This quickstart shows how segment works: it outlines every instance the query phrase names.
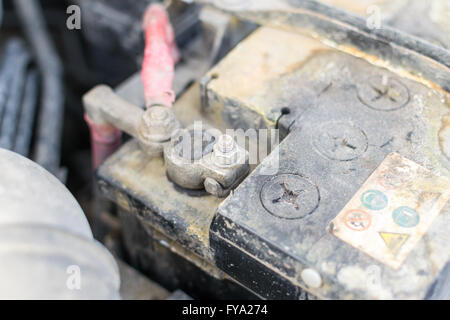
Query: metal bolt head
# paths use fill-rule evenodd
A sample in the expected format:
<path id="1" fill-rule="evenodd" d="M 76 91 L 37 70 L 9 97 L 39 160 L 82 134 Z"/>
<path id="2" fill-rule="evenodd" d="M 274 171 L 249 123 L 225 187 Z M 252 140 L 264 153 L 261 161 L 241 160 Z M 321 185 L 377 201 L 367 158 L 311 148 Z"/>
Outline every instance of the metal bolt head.
<path id="1" fill-rule="evenodd" d="M 222 135 L 220 136 L 219 136 L 215 146 L 219 152 L 224 153 L 228 153 L 232 151 L 236 146 L 236 144 L 233 138 L 229 135 Z"/>
<path id="2" fill-rule="evenodd" d="M 167 107 L 153 107 L 149 109 L 148 116 L 152 121 L 164 121 L 168 119 L 170 115 Z"/>
<path id="3" fill-rule="evenodd" d="M 215 164 L 222 167 L 235 165 L 238 162 L 240 153 L 239 149 L 236 143 L 232 137 L 228 135 L 222 135 L 218 137 L 217 141 L 214 146 L 213 159 Z"/>
<path id="4" fill-rule="evenodd" d="M 208 193 L 217 197 L 224 197 L 228 194 L 227 193 L 220 184 L 215 180 L 211 178 L 206 178 L 204 182 L 204 185 L 205 189 Z"/>
<path id="5" fill-rule="evenodd" d="M 150 141 L 161 142 L 169 140 L 173 135 L 175 131 L 179 129 L 180 126 L 173 112 L 170 108 L 161 106 L 156 106 L 151 108 L 144 112 L 140 126 L 139 133 L 142 139 L 146 141 Z"/>
<path id="6" fill-rule="evenodd" d="M 144 114 L 143 117 L 143 121 L 145 121 L 147 126 L 151 127 L 158 126 L 167 126 L 171 121 L 174 117 L 173 112 L 167 107 L 157 106 L 149 108 Z"/>

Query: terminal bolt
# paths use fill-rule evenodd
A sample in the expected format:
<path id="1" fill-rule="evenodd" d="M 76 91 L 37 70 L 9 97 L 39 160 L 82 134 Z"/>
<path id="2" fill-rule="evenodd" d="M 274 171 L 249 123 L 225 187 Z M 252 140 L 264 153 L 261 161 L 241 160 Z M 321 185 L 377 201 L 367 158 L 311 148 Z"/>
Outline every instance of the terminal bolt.
<path id="1" fill-rule="evenodd" d="M 156 106 L 148 109 L 143 115 L 139 130 L 140 137 L 144 140 L 149 140 L 153 142 L 162 142 L 170 140 L 176 130 L 180 127 L 178 122 L 175 117 L 173 111 L 167 107 L 160 106 Z"/>
<path id="2" fill-rule="evenodd" d="M 240 153 L 237 145 L 233 138 L 229 135 L 221 135 L 218 139 L 214 146 L 213 151 L 213 160 L 216 165 L 220 167 L 235 166 L 238 162 Z"/>

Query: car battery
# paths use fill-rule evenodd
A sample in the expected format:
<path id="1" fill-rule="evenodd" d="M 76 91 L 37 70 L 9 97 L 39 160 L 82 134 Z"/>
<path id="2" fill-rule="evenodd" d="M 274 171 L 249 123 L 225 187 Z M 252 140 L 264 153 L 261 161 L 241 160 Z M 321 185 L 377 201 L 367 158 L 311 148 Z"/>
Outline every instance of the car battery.
<path id="1" fill-rule="evenodd" d="M 200 297 L 252 297 L 286 299 L 346 299 L 383 298 L 392 299 L 441 297 L 444 292 L 450 256 L 448 233 L 450 222 L 449 189 L 450 165 L 448 96 L 443 92 L 407 78 L 326 46 L 315 40 L 289 32 L 261 27 L 241 43 L 202 79 L 200 86 L 194 85 L 176 103 L 174 111 L 184 126 L 198 119 L 218 128 L 249 129 L 279 129 L 283 140 L 226 199 L 219 199 L 200 191 L 188 191 L 173 184 L 167 176 L 162 158 L 150 159 L 134 140 L 127 143 L 98 169 L 97 175 L 100 187 L 104 194 L 119 205 L 125 243 L 132 263 L 147 274 L 188 292 L 198 290 Z"/>
<path id="2" fill-rule="evenodd" d="M 281 114 L 277 124 L 289 132 L 279 147 L 219 207 L 211 228 L 211 243 L 218 267 L 267 298 L 296 298 L 303 289 L 320 298 L 343 299 L 422 299 L 433 295 L 436 283 L 450 258 L 450 250 L 447 244 L 450 214 L 449 197 L 450 160 L 447 148 L 448 97 L 443 93 L 397 75 L 356 58 L 329 50 L 320 50 L 303 63 L 280 75 L 275 82 L 269 81 L 250 97 L 222 97 L 223 87 L 208 94 L 217 100 L 251 109 L 252 103 L 262 95 L 262 105 L 288 110 L 286 115 Z M 217 81 L 232 83 L 237 88 L 245 88 L 246 75 L 232 76 Z M 219 67 L 233 65 L 233 61 L 224 61 Z M 275 175 L 266 175 L 268 167 L 270 172 L 278 171 Z M 298 43 L 294 35 L 289 43 Z"/>

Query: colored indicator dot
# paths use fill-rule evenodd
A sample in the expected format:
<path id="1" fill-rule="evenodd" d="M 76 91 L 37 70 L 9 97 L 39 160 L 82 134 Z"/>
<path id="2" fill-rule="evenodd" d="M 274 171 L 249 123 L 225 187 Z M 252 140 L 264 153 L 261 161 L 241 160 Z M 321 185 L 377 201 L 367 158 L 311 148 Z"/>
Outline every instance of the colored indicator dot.
<path id="1" fill-rule="evenodd" d="M 392 216 L 395 223 L 400 226 L 406 228 L 412 228 L 418 225 L 420 220 L 420 217 L 418 213 L 413 209 L 409 207 L 404 206 L 398 208 L 394 210 Z"/>
<path id="2" fill-rule="evenodd" d="M 388 200 L 387 196 L 383 193 L 377 190 L 368 190 L 361 195 L 361 201 L 363 205 L 367 208 L 371 210 L 377 211 L 382 210 L 386 208 L 388 204 Z"/>
<path id="3" fill-rule="evenodd" d="M 354 231 L 364 231 L 368 229 L 370 227 L 371 223 L 371 219 L 369 214 L 361 210 L 352 210 L 348 212 L 343 216 L 343 221 L 346 226 L 350 229 Z"/>

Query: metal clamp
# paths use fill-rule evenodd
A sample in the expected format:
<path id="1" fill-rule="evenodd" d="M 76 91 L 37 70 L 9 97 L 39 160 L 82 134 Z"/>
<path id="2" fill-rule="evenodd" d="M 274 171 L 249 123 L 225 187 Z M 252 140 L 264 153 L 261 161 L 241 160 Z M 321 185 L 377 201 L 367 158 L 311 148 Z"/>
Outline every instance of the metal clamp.
<path id="1" fill-rule="evenodd" d="M 100 125 L 112 126 L 126 132 L 138 140 L 142 149 L 152 157 L 164 155 L 169 177 L 180 186 L 189 189 L 201 189 L 205 188 L 207 192 L 218 197 L 224 197 L 249 173 L 248 152 L 236 144 L 232 136 L 224 135 L 218 130 L 211 128 L 199 131 L 194 128 L 181 130 L 180 125 L 172 109 L 164 106 L 154 106 L 145 111 L 121 98 L 117 95 L 108 86 L 98 86 L 84 96 L 84 103 L 86 112 L 91 122 Z"/>
<path id="2" fill-rule="evenodd" d="M 232 137 L 228 135 L 224 135 L 215 129 L 202 130 L 199 132 L 191 128 L 189 129 L 181 130 L 177 136 L 172 139 L 170 144 L 167 145 L 164 151 L 164 156 L 169 177 L 178 185 L 188 189 L 204 189 L 209 193 L 218 197 L 225 197 L 230 193 L 231 189 L 241 182 L 248 173 L 250 168 L 248 162 L 249 157 L 247 151 L 236 143 Z"/>
<path id="3" fill-rule="evenodd" d="M 162 156 L 164 145 L 170 142 L 171 137 L 175 135 L 179 129 L 180 125 L 171 108 L 164 106 L 155 106 L 151 107 L 145 111 L 118 96 L 112 89 L 105 85 L 101 85 L 96 87 L 86 94 L 83 98 L 84 105 L 87 116 L 92 124 L 105 127 L 111 126 L 121 130 L 138 139 L 142 148 L 151 156 Z"/>

